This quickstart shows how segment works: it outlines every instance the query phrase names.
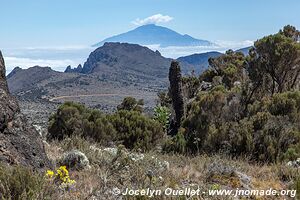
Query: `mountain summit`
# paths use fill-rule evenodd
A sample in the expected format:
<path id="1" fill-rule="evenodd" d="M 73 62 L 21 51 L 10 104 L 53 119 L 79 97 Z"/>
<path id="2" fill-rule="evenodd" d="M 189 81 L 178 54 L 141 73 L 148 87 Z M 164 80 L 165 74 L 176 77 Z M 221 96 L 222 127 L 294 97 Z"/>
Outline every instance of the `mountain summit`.
<path id="1" fill-rule="evenodd" d="M 176 46 L 211 46 L 216 45 L 209 41 L 194 38 L 186 34 L 182 35 L 168 28 L 160 26 L 153 24 L 147 24 L 149 25 L 144 25 L 137 28 L 128 32 L 111 37 L 104 40 L 92 46 L 97 47 L 101 46 L 106 42 L 113 42 L 130 43 L 142 45 L 160 45 L 161 47 Z"/>

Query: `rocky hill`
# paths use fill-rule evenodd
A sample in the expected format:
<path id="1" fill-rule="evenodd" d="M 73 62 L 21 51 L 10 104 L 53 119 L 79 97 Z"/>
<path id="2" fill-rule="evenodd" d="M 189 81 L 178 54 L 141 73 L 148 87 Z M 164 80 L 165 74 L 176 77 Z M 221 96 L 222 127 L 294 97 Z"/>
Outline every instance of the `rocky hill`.
<path id="1" fill-rule="evenodd" d="M 85 74 L 99 74 L 105 79 L 113 80 L 134 81 L 138 82 L 147 80 L 150 81 L 156 81 L 156 79 L 166 79 L 167 77 L 169 67 L 172 59 L 163 57 L 159 51 L 153 51 L 146 47 L 141 46 L 136 44 L 120 43 L 116 42 L 107 43 L 93 51 L 89 56 L 86 62 L 84 63 L 83 68 L 79 67 L 72 69 L 69 67 L 64 71 L 69 72 L 79 72 Z M 182 69 L 183 73 L 187 74 L 193 70 L 202 71 L 203 66 L 196 66 L 186 62 L 182 62 Z"/>
<path id="2" fill-rule="evenodd" d="M 35 66 L 31 68 L 29 69 L 31 70 L 24 70 L 19 67 L 14 68 L 11 73 L 7 76 L 8 80 L 14 79 L 13 80 L 15 81 L 9 81 L 9 85 L 10 91 L 14 93 L 27 90 L 27 89 L 31 89 L 44 80 L 50 79 L 51 78 L 56 75 L 60 74 L 60 73 L 53 70 L 49 67 L 45 67 Z"/>
<path id="3" fill-rule="evenodd" d="M 102 47 L 98 48 L 90 54 L 82 69 L 82 73 L 106 73 L 107 75 L 120 74 L 124 79 L 124 76 L 151 76 L 159 78 L 166 78 L 171 60 L 163 57 L 158 51 L 154 52 L 146 47 L 134 44 L 122 43 L 105 43 Z"/>
<path id="4" fill-rule="evenodd" d="M 15 98 L 11 96 L 9 92 L 5 75 L 5 67 L 3 57 L 0 51 L 0 162 L 11 164 L 31 166 L 37 168 L 50 167 L 50 163 L 46 155 L 42 141 L 42 140 L 38 133 L 33 126 L 28 123 L 25 118 L 21 113 L 17 102 Z"/>

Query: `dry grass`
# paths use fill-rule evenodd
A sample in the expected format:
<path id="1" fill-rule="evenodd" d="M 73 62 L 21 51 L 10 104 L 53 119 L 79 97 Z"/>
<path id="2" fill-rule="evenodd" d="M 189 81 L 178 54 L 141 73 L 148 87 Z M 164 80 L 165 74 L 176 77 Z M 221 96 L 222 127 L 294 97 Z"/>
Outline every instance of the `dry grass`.
<path id="1" fill-rule="evenodd" d="M 271 165 L 250 163 L 247 159 L 231 159 L 225 156 L 218 155 L 212 156 L 201 155 L 194 157 L 190 157 L 179 155 L 167 155 L 156 152 L 150 152 L 144 155 L 143 159 L 134 161 L 128 157 L 130 153 L 123 149 L 116 156 L 103 151 L 103 148 L 81 138 L 75 137 L 76 138 L 66 139 L 60 142 L 56 141 L 46 145 L 46 150 L 49 156 L 54 162 L 60 158 L 64 152 L 74 149 L 79 150 L 86 154 L 90 161 L 91 168 L 87 170 L 70 172 L 70 177 L 77 182 L 70 191 L 53 190 L 49 197 L 51 199 L 73 199 L 150 199 L 146 197 L 124 197 L 114 195 L 115 187 L 124 190 L 127 188 L 134 189 L 150 188 L 154 189 L 177 188 L 195 188 L 199 187 L 202 191 L 214 188 L 233 188 L 242 186 L 238 178 L 224 174 L 219 174 L 209 177 L 211 163 L 217 163 L 221 166 L 228 166 L 250 177 L 251 177 L 251 189 L 267 189 L 271 188 L 278 189 L 287 189 L 292 187 L 291 181 L 295 179 L 299 173 L 297 170 L 288 168 L 278 164 Z M 192 199 L 231 199 L 227 197 L 214 197 L 200 196 Z M 171 199 L 162 196 L 158 196 L 151 199 Z M 172 199 L 180 199 L 179 196 Z M 163 165 L 168 162 L 170 165 Z M 255 198 L 259 200 L 265 198 Z M 187 199 L 183 196 L 181 199 Z M 277 197 L 273 199 L 281 199 Z"/>

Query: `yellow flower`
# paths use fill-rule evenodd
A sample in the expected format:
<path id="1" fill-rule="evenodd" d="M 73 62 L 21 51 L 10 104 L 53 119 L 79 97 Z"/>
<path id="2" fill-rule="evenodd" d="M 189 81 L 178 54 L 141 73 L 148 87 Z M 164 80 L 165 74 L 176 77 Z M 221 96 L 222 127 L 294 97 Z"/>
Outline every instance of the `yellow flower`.
<path id="1" fill-rule="evenodd" d="M 64 188 L 68 188 L 72 186 L 72 185 L 76 183 L 76 181 L 71 179 L 70 179 L 69 175 L 69 171 L 67 170 L 66 166 L 61 166 L 56 170 L 56 174 L 52 171 L 51 170 L 47 170 L 46 175 L 46 177 L 51 178 L 55 175 L 55 179 L 60 181 L 60 187 Z"/>
<path id="2" fill-rule="evenodd" d="M 58 170 L 57 168 L 57 172 L 56 176 L 62 180 L 64 183 L 65 181 L 64 182 L 65 177 L 68 177 L 69 175 L 69 173 L 66 167 L 67 166 L 61 166 L 61 168 L 60 166 Z"/>
<path id="3" fill-rule="evenodd" d="M 51 178 L 54 176 L 54 172 L 51 170 L 47 170 L 46 175 L 46 177 Z"/>

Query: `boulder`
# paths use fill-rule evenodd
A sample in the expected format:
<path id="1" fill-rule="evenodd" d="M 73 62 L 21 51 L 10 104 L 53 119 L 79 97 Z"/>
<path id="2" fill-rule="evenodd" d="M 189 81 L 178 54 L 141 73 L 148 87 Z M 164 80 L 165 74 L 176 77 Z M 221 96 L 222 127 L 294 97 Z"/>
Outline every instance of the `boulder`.
<path id="1" fill-rule="evenodd" d="M 251 177 L 250 177 L 245 174 L 241 172 L 240 172 L 233 167 L 227 165 L 220 162 L 213 162 L 208 166 L 207 177 L 207 181 L 212 183 L 216 183 L 222 186 L 228 187 L 232 189 L 236 188 L 245 189 L 249 190 L 252 189 Z"/>
<path id="2" fill-rule="evenodd" d="M 15 98 L 10 95 L 7 84 L 5 70 L 5 66 L 3 57 L 0 51 L 0 162 L 10 164 L 16 164 L 21 165 L 30 166 L 34 168 L 38 168 L 51 167 L 51 164 L 49 160 L 46 155 L 43 144 L 42 139 L 39 134 L 33 126 L 29 124 L 21 112 L 18 104 Z"/>
<path id="3" fill-rule="evenodd" d="M 65 166 L 69 169 L 77 170 L 81 170 L 90 168 L 89 161 L 85 154 L 77 150 L 72 150 L 72 151 L 65 153 L 60 160 L 59 163 L 61 166 Z"/>

